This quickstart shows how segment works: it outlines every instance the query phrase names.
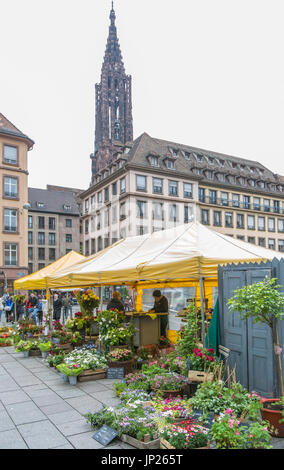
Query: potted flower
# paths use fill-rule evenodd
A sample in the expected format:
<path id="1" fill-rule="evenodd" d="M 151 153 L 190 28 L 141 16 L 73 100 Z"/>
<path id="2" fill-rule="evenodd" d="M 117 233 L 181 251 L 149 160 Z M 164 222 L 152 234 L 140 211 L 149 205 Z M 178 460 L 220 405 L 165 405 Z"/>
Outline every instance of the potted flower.
<path id="1" fill-rule="evenodd" d="M 161 440 L 162 448 L 173 449 L 206 449 L 210 448 L 209 435 L 209 430 L 205 427 L 190 421 L 183 421 L 179 424 L 173 424 L 167 427 L 161 431 Z"/>
<path id="2" fill-rule="evenodd" d="M 159 342 L 158 347 L 161 355 L 165 355 L 175 350 L 174 346 L 173 346 L 168 338 L 164 336 L 161 336 L 159 340 Z"/>
<path id="3" fill-rule="evenodd" d="M 282 286 L 276 285 L 276 278 L 270 279 L 267 276 L 263 281 L 249 285 L 243 287 L 234 291 L 233 297 L 228 300 L 228 306 L 230 311 L 239 311 L 242 320 L 246 320 L 251 317 L 254 323 L 261 323 L 269 326 L 272 334 L 272 339 L 274 347 L 274 354 L 276 362 L 278 381 L 280 393 L 280 397 L 284 396 L 284 386 L 283 381 L 281 360 L 282 350 L 282 346 L 279 342 L 278 321 L 283 319 L 282 312 L 284 305 L 284 295 L 278 289 Z M 284 431 L 283 426 L 280 422 L 282 405 L 279 406 L 279 397 L 267 399 L 265 398 L 261 399 L 264 406 L 262 413 L 263 418 L 267 419 L 273 428 L 278 431 L 278 437 L 284 437 Z"/>
<path id="4" fill-rule="evenodd" d="M 217 449 L 269 449 L 273 446 L 270 445 L 271 439 L 268 427 L 266 422 L 254 422 L 247 424 L 242 424 L 240 420 L 236 416 L 231 409 L 227 409 L 222 413 L 213 424 L 211 430 L 211 439 L 215 441 Z"/>
<path id="5" fill-rule="evenodd" d="M 26 341 L 22 340 L 18 342 L 15 349 L 16 352 L 22 352 L 24 353 L 24 357 L 28 357 L 29 355 L 30 350 L 32 346 L 32 343 L 30 341 Z"/>
<path id="6" fill-rule="evenodd" d="M 7 335 L 7 336 L 0 337 L 0 347 L 4 347 L 11 346 L 13 343 L 12 339 Z"/>
<path id="7" fill-rule="evenodd" d="M 164 418 L 166 422 L 173 423 L 178 423 L 189 419 L 191 415 L 192 410 L 188 400 L 185 400 L 180 397 L 175 397 L 177 398 L 156 399 L 153 400 L 153 407 L 158 414 L 163 418 Z"/>
<path id="8" fill-rule="evenodd" d="M 134 360 L 132 351 L 128 349 L 123 349 L 117 348 L 109 352 L 107 356 L 108 362 L 108 366 L 111 368 L 115 368 L 120 367 L 124 368 L 124 370 L 125 376 L 133 371 L 134 364 Z"/>
<path id="9" fill-rule="evenodd" d="M 78 375 L 82 372 L 83 369 L 77 364 L 67 365 L 69 364 L 64 363 L 57 365 L 57 369 L 63 374 L 68 377 L 70 385 L 76 385 L 77 383 L 77 379 Z"/>
<path id="10" fill-rule="evenodd" d="M 183 376 L 175 373 L 168 372 L 163 375 L 155 375 L 151 382 L 151 387 L 153 391 L 157 395 L 161 395 L 165 397 L 172 397 L 181 396 L 186 383 L 187 383 L 187 379 Z"/>
<path id="11" fill-rule="evenodd" d="M 47 352 L 49 352 L 51 348 L 52 344 L 49 340 L 48 342 L 43 342 L 38 344 L 38 346 L 42 354 L 42 358 L 46 358 L 47 354 Z"/>

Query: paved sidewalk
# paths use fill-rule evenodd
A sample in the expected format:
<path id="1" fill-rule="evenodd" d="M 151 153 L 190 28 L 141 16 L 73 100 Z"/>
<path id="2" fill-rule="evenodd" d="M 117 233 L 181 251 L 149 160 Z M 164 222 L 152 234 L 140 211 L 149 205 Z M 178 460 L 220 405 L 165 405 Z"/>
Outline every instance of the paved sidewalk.
<path id="1" fill-rule="evenodd" d="M 92 438 L 94 431 L 82 415 L 88 412 L 94 412 L 100 409 L 103 405 L 116 406 L 119 402 L 112 389 L 112 384 L 116 380 L 100 380 L 92 382 L 86 382 L 73 386 L 63 381 L 58 372 L 46 365 L 41 358 L 24 358 L 22 353 L 14 353 L 14 347 L 0 348 L 0 449 L 100 449 L 104 447 Z M 132 449 L 134 448 L 118 440 L 114 440 L 106 449 Z"/>

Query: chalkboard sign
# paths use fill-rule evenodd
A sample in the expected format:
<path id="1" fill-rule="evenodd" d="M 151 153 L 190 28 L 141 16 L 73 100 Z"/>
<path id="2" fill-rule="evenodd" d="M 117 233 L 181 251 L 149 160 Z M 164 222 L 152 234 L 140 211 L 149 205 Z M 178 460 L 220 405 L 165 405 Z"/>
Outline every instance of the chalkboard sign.
<path id="1" fill-rule="evenodd" d="M 200 417 L 201 419 L 204 413 L 203 410 L 193 410 L 192 418 L 198 421 L 199 419 L 200 421 Z"/>
<path id="2" fill-rule="evenodd" d="M 105 425 L 97 431 L 92 437 L 97 441 L 104 446 L 106 446 L 116 438 L 118 434 L 115 430 Z"/>
<path id="3" fill-rule="evenodd" d="M 124 368 L 108 368 L 107 371 L 107 379 L 123 379 L 124 377 Z"/>
<path id="4" fill-rule="evenodd" d="M 214 412 L 209 412 L 207 416 L 204 420 L 203 422 L 203 426 L 209 429 L 210 431 L 214 422 Z"/>

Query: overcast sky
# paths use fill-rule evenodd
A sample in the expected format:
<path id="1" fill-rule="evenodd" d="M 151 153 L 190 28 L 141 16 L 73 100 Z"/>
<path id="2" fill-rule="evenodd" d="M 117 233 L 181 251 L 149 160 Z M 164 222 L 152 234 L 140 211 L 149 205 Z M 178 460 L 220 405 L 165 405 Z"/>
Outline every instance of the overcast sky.
<path id="1" fill-rule="evenodd" d="M 133 102 L 134 138 L 138 137 L 144 131 L 155 137 L 259 161 L 273 171 L 284 175 L 283 117 L 284 101 L 284 71 L 283 58 L 284 32 L 283 23 L 284 1 L 278 0 L 115 0 L 116 21 L 126 72 L 133 77 Z M 94 150 L 95 83 L 100 81 L 100 72 L 108 34 L 111 0 L 0 0 L 1 32 L 0 111 L 36 143 L 29 155 L 29 186 L 45 188 L 47 183 L 87 189 L 91 176 L 90 155 Z"/>

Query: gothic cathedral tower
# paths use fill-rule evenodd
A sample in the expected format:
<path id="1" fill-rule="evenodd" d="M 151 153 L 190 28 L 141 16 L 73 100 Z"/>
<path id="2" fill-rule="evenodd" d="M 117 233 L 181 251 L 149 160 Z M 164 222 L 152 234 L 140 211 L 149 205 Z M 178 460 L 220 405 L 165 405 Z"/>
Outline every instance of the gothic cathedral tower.
<path id="1" fill-rule="evenodd" d="M 119 44 L 115 22 L 116 17 L 112 1 L 112 8 L 110 14 L 110 21 L 109 34 L 101 74 L 101 82 L 96 85 L 96 107 L 95 130 L 95 152 L 91 155 L 92 163 L 92 183 L 96 173 L 106 166 L 111 160 L 115 151 L 127 143 L 133 141 L 133 120 L 132 115 L 131 76 L 126 75 Z"/>

